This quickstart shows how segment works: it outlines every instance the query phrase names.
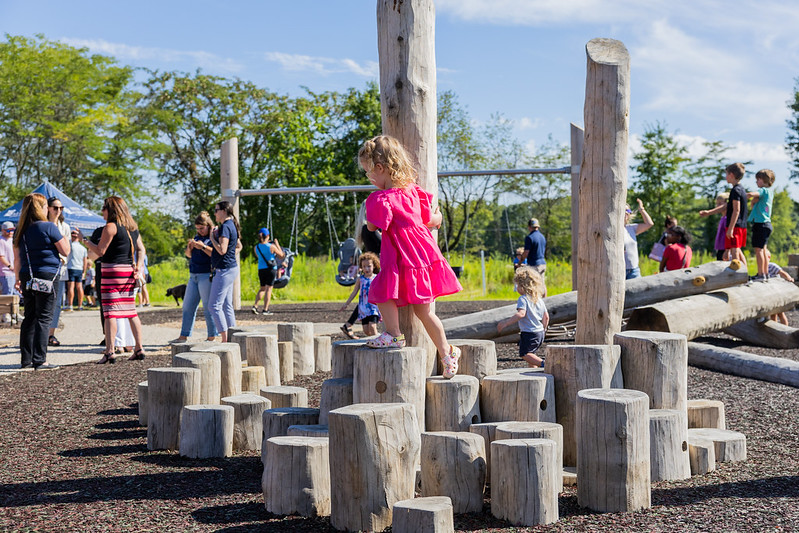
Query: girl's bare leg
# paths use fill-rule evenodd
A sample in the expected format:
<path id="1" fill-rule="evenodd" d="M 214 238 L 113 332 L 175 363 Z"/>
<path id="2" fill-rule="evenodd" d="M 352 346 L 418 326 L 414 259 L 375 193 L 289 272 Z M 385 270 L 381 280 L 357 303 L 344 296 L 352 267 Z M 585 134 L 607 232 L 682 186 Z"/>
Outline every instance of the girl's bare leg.
<path id="1" fill-rule="evenodd" d="M 399 322 L 398 309 L 395 301 L 390 300 L 385 302 L 377 304 L 385 325 L 385 331 L 394 337 L 398 337 L 401 333 L 399 326 Z"/>
<path id="2" fill-rule="evenodd" d="M 439 352 L 439 356 L 443 357 L 449 354 L 450 350 L 450 346 L 447 341 L 443 326 L 439 318 L 432 312 L 430 304 L 412 304 L 413 312 L 422 323 L 428 335 L 431 339 Z"/>
<path id="3" fill-rule="evenodd" d="M 377 335 L 378 331 L 377 330 L 377 325 L 378 324 L 374 323 L 363 324 L 363 331 L 366 336 L 372 336 Z"/>

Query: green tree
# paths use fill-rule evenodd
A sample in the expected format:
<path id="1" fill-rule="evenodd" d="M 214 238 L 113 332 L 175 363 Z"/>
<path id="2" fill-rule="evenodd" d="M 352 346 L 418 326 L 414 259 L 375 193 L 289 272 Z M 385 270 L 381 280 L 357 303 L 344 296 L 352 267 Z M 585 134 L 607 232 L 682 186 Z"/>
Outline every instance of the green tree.
<path id="1" fill-rule="evenodd" d="M 791 112 L 791 117 L 787 120 L 788 132 L 786 135 L 786 149 L 791 159 L 792 167 L 789 179 L 795 182 L 799 182 L 799 78 L 797 78 L 796 83 L 791 101 L 789 101 L 788 106 Z"/>
<path id="2" fill-rule="evenodd" d="M 774 253 L 794 253 L 799 246 L 799 218 L 797 218 L 797 204 L 791 199 L 786 187 L 776 191 L 773 199 L 771 220 L 773 228 L 773 232 L 768 243 L 768 248 Z"/>
<path id="3" fill-rule="evenodd" d="M 134 105 L 137 96 L 130 88 L 133 76 L 132 68 L 117 65 L 113 58 L 89 53 L 85 48 L 76 48 L 47 40 L 41 35 L 31 38 L 5 34 L 6 40 L 0 44 L 0 192 L 15 200 L 46 179 L 80 202 L 97 206 L 102 197 L 112 192 L 129 197 L 139 192 L 136 174 L 149 149 L 148 135 L 137 126 Z"/>

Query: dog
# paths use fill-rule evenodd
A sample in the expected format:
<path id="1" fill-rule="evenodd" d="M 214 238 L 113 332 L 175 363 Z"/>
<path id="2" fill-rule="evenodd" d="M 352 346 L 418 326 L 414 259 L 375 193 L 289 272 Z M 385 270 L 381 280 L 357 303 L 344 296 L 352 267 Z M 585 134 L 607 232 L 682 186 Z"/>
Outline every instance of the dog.
<path id="1" fill-rule="evenodd" d="M 180 306 L 179 299 L 184 299 L 185 294 L 187 285 L 186 284 L 182 284 L 177 286 L 167 289 L 166 294 L 167 297 L 172 296 L 175 300 L 177 305 Z"/>

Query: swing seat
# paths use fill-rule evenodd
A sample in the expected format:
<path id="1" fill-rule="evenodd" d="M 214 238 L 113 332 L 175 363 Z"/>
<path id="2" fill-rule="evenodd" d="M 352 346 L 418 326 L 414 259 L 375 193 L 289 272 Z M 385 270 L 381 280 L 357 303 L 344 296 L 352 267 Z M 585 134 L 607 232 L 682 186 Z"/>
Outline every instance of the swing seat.
<path id="1" fill-rule="evenodd" d="M 281 259 L 276 260 L 277 264 L 276 266 L 277 272 L 275 282 L 272 288 L 276 289 L 285 288 L 288 284 L 291 278 L 294 261 L 294 253 L 287 248 L 282 247 L 285 257 Z"/>
<path id="2" fill-rule="evenodd" d="M 357 280 L 358 268 L 358 262 L 361 252 L 354 238 L 349 238 L 340 244 L 338 255 L 339 257 L 338 272 L 335 277 L 337 283 L 343 286 L 351 286 L 355 284 Z"/>
<path id="3" fill-rule="evenodd" d="M 462 271 L 463 267 L 461 266 L 453 266 L 451 267 L 456 277 L 456 278 L 460 278 Z"/>

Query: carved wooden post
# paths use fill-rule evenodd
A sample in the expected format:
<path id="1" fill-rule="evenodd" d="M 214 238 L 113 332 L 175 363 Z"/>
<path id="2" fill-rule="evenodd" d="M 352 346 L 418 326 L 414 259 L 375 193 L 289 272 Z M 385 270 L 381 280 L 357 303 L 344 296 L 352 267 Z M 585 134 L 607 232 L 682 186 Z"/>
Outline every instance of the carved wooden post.
<path id="1" fill-rule="evenodd" d="M 570 128 L 571 162 L 571 223 L 572 239 L 571 243 L 572 257 L 572 290 L 577 290 L 577 273 L 576 260 L 578 256 L 579 230 L 579 205 L 580 193 L 579 195 L 580 171 L 582 166 L 584 139 L 584 129 L 572 123 Z"/>
<path id="2" fill-rule="evenodd" d="M 432 0 L 414 0 L 399 2 L 392 0 L 377 0 L 377 15 L 380 80 L 381 112 L 384 133 L 398 139 L 418 165 L 418 185 L 438 197 L 436 134 L 437 118 L 435 44 L 434 40 L 435 12 Z M 435 367 L 435 349 L 421 323 L 414 315 L 410 307 L 400 308 L 400 326 L 409 346 L 425 348 L 427 355 L 427 375 L 432 375 Z"/>
<path id="3" fill-rule="evenodd" d="M 579 223 L 580 233 L 577 260 L 572 262 L 578 270 L 578 294 L 576 343 L 584 345 L 597 344 L 612 344 L 614 334 L 620 332 L 624 302 L 625 276 L 623 249 L 623 211 L 626 200 L 627 182 L 627 152 L 629 121 L 630 64 L 628 52 L 621 42 L 609 39 L 593 39 L 586 44 L 587 64 L 586 93 L 584 111 L 585 133 L 584 155 L 580 175 Z"/>
<path id="4" fill-rule="evenodd" d="M 227 141 L 223 142 L 221 147 L 220 164 L 220 175 L 222 198 L 232 204 L 234 216 L 240 221 L 239 204 L 239 197 L 234 194 L 239 188 L 238 161 L 238 145 L 237 138 L 233 137 Z M 233 306 L 235 310 L 241 310 L 241 283 L 240 276 L 234 280 L 233 297 Z M 240 264 L 240 253 L 236 251 L 236 259 L 238 264 Z"/>

